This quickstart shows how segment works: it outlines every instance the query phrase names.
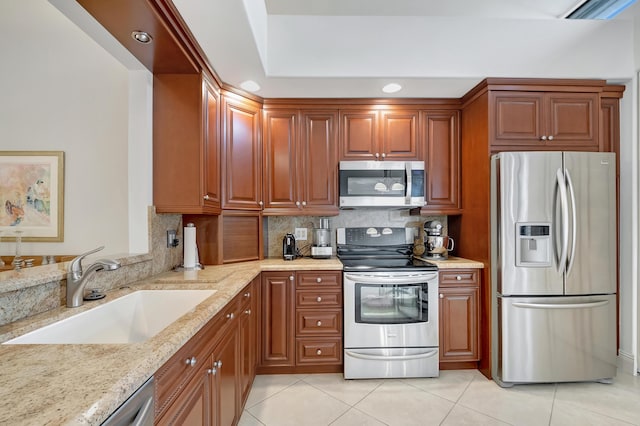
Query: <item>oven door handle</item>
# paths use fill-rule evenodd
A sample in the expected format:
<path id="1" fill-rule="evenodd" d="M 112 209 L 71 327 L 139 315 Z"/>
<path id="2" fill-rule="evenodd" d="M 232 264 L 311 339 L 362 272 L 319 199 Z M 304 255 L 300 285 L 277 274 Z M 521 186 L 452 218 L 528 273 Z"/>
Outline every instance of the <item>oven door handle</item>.
<path id="1" fill-rule="evenodd" d="M 355 275 L 349 274 L 345 274 L 344 278 L 358 283 L 375 284 L 387 284 L 391 285 L 400 284 L 413 284 L 420 283 L 438 278 L 436 273 L 430 273 L 428 274 L 423 274 L 407 276 L 404 275 L 400 276 L 387 275 L 383 276 Z"/>
<path id="2" fill-rule="evenodd" d="M 353 357 L 366 360 L 385 361 L 394 361 L 413 360 L 434 357 L 432 356 L 438 355 L 438 350 L 432 350 L 424 353 L 412 355 L 387 356 L 379 355 L 369 355 L 351 351 L 347 350 L 345 354 Z"/>

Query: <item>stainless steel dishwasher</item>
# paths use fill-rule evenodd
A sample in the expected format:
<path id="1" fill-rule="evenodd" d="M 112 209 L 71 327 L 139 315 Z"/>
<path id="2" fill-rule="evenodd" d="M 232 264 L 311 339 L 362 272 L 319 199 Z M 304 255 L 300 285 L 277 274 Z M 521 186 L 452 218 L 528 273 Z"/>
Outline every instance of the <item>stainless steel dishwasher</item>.
<path id="1" fill-rule="evenodd" d="M 154 396 L 153 377 L 148 380 L 102 423 L 103 426 L 152 426 L 154 422 Z"/>

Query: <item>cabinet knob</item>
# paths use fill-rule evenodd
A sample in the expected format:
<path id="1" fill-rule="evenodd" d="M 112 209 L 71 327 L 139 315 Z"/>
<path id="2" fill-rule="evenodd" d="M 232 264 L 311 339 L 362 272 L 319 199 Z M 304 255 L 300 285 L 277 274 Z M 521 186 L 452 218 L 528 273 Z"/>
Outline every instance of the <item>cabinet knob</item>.
<path id="1" fill-rule="evenodd" d="M 444 297 L 442 293 L 440 293 L 439 296 L 440 299 L 443 299 Z"/>
<path id="2" fill-rule="evenodd" d="M 321 320 L 317 321 L 316 325 L 319 327 L 322 326 L 322 322 L 320 321 Z"/>
<path id="3" fill-rule="evenodd" d="M 322 355 L 322 353 L 321 349 L 317 349 L 316 354 L 318 355 Z"/>
<path id="4" fill-rule="evenodd" d="M 251 292 L 248 292 L 244 294 L 244 297 L 249 298 L 251 294 L 249 293 Z"/>
<path id="5" fill-rule="evenodd" d="M 289 275 L 289 280 L 292 281 L 294 281 L 294 277 L 292 274 L 290 277 Z"/>
<path id="6" fill-rule="evenodd" d="M 196 365 L 197 361 L 197 359 L 196 358 L 192 356 L 191 358 L 186 359 L 185 363 L 190 366 L 193 367 Z"/>
<path id="7" fill-rule="evenodd" d="M 316 280 L 317 283 L 321 283 L 322 282 L 322 278 L 321 277 L 317 277 Z"/>
<path id="8" fill-rule="evenodd" d="M 547 136 L 543 135 L 540 139 L 544 141 L 545 140 L 547 140 Z"/>
<path id="9" fill-rule="evenodd" d="M 460 281 L 461 279 L 462 281 L 462 277 L 459 275 L 457 275 L 456 278 L 456 280 Z"/>
<path id="10" fill-rule="evenodd" d="M 383 159 L 386 158 L 386 154 L 384 153 L 382 153 L 381 156 Z"/>
<path id="11" fill-rule="evenodd" d="M 218 361 L 214 363 L 214 367 L 218 368 L 218 369 L 222 367 L 222 362 L 223 361 L 219 360 Z"/>
<path id="12" fill-rule="evenodd" d="M 306 201 L 302 201 L 302 206 L 306 206 L 307 205 Z"/>
<path id="13" fill-rule="evenodd" d="M 554 140 L 554 136 L 552 135 L 551 134 L 548 138 L 549 142 L 550 141 Z"/>
<path id="14" fill-rule="evenodd" d="M 247 309 L 249 310 L 245 310 L 244 313 L 247 315 L 251 315 L 251 309 Z"/>
<path id="15" fill-rule="evenodd" d="M 296 201 L 296 203 L 295 203 L 297 207 L 300 207 L 301 204 L 300 201 Z"/>
<path id="16" fill-rule="evenodd" d="M 318 296 L 316 300 L 317 300 L 318 303 L 322 302 L 322 297 Z"/>
<path id="17" fill-rule="evenodd" d="M 375 157 L 378 158 L 379 158 L 380 154 L 379 153 L 375 153 Z"/>
<path id="18" fill-rule="evenodd" d="M 264 202 L 263 201 L 259 201 L 258 204 L 259 206 L 263 206 L 264 204 Z"/>
<path id="19" fill-rule="evenodd" d="M 210 196 L 206 194 L 203 196 L 204 200 L 209 200 L 210 198 Z"/>
<path id="20" fill-rule="evenodd" d="M 232 312 L 226 315 L 227 320 L 228 319 L 233 319 L 235 316 L 233 312 Z"/>
<path id="21" fill-rule="evenodd" d="M 208 368 L 207 373 L 211 375 L 215 375 L 217 371 L 217 370 L 214 366 L 214 368 L 209 369 Z"/>

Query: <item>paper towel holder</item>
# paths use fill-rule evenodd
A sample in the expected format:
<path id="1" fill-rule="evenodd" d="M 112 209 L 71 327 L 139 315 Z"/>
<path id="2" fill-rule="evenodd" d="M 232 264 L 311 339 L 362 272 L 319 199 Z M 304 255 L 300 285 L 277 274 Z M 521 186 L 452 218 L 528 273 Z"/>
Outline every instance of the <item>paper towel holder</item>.
<path id="1" fill-rule="evenodd" d="M 184 271 L 203 270 L 204 266 L 199 262 L 199 250 L 196 243 L 195 246 L 195 259 L 194 266 L 186 267 L 184 265 L 184 257 L 182 264 L 175 267 L 173 271 Z M 189 223 L 185 226 L 188 228 L 193 228 L 195 227 L 193 223 Z M 183 244 L 186 244 L 187 240 L 183 235 Z"/>

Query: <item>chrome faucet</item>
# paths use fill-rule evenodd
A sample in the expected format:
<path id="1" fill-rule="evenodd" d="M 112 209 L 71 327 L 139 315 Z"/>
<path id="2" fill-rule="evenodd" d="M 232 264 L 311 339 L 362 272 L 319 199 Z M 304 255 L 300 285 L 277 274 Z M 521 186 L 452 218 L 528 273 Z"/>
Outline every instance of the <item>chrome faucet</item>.
<path id="1" fill-rule="evenodd" d="M 96 272 L 102 270 L 113 270 L 117 269 L 121 266 L 120 262 L 109 259 L 100 259 L 94 262 L 83 271 L 81 263 L 84 258 L 89 255 L 104 249 L 104 245 L 93 250 L 91 250 L 74 258 L 70 263 L 68 269 L 66 295 L 67 307 L 71 308 L 81 306 L 83 302 L 84 290 L 88 280 Z"/>

